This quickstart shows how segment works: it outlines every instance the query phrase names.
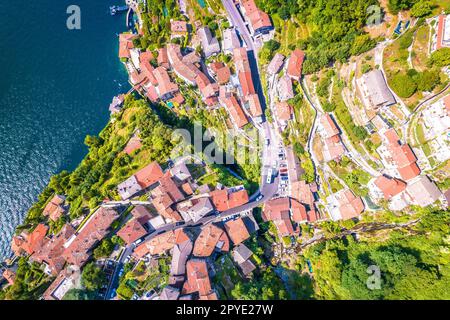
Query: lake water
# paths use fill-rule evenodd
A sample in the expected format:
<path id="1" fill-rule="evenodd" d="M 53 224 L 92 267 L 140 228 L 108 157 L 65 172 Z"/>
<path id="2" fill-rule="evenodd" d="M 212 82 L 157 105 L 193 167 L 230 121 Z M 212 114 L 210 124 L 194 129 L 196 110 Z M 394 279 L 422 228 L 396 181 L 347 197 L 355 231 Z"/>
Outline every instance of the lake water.
<path id="1" fill-rule="evenodd" d="M 87 150 L 83 143 L 86 134 L 97 134 L 107 123 L 109 115 L 108 106 L 113 96 L 119 93 L 128 91 L 127 75 L 117 56 L 119 42 L 115 34 L 125 30 L 125 14 L 109 16 L 109 5 L 123 4 L 123 1 L 87 0 L 68 1 L 64 0 L 46 0 L 34 1 L 16 0 L 0 2 L 1 21 L 0 36 L 0 63 L 1 67 L 0 90 L 0 260 L 10 254 L 10 241 L 16 226 L 22 222 L 27 211 L 52 175 L 63 170 L 73 170 L 85 155 Z M 66 26 L 67 6 L 77 4 L 81 10 L 81 30 L 68 30 Z"/>

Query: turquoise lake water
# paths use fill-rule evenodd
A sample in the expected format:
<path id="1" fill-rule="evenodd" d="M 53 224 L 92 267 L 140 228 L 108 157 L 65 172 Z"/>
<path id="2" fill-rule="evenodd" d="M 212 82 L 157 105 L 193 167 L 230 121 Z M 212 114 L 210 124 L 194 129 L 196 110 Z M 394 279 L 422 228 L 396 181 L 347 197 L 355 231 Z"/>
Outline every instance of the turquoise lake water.
<path id="1" fill-rule="evenodd" d="M 109 5 L 123 4 L 123 0 L 71 0 L 44 0 L 34 1 L 17 0 L 0 2 L 1 21 L 0 36 L 0 63 L 2 72 L 0 81 L 0 259 L 10 254 L 10 240 L 16 226 L 22 222 L 25 214 L 52 175 L 62 170 L 73 170 L 85 155 L 87 150 L 83 143 L 86 134 L 97 134 L 106 124 L 109 117 L 108 106 L 113 96 L 119 93 L 128 91 L 127 77 L 124 69 L 117 57 L 118 40 L 115 34 L 125 30 L 125 15 L 109 16 Z M 77 4 L 81 10 L 81 30 L 70 30 L 66 28 L 67 6 Z"/>

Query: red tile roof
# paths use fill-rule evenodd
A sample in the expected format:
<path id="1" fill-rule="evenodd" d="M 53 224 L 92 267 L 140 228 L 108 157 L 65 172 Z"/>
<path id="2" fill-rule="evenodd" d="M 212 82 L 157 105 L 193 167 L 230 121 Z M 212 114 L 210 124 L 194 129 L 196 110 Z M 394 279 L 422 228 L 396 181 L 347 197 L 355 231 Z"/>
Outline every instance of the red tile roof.
<path id="1" fill-rule="evenodd" d="M 163 47 L 163 48 L 158 49 L 158 55 L 157 59 L 158 65 L 166 69 L 169 69 L 170 65 L 169 66 L 169 61 L 168 57 L 167 48 Z"/>
<path id="2" fill-rule="evenodd" d="M 119 35 L 119 58 L 130 58 L 130 49 L 134 48 L 134 46 L 132 40 L 136 38 L 137 36 L 133 34 L 132 34 L 123 33 Z"/>
<path id="3" fill-rule="evenodd" d="M 307 214 L 305 206 L 296 200 L 294 199 L 290 199 L 291 203 L 292 219 L 293 221 L 298 223 L 310 220 Z"/>
<path id="4" fill-rule="evenodd" d="M 405 166 L 397 169 L 402 179 L 407 180 L 409 180 L 416 177 L 420 174 L 421 170 L 420 169 L 416 163 L 412 163 L 410 164 Z"/>
<path id="5" fill-rule="evenodd" d="M 342 219 L 345 220 L 357 217 L 364 211 L 364 205 L 360 197 L 356 197 L 350 189 L 340 192 L 337 198 L 339 205 L 339 209 Z"/>
<path id="6" fill-rule="evenodd" d="M 70 224 L 66 224 L 59 233 L 50 239 L 46 238 L 42 247 L 35 252 L 30 258 L 31 261 L 35 261 L 41 263 L 45 262 L 48 266 L 52 274 L 56 276 L 63 268 L 66 261 L 63 255 L 65 242 L 71 238 L 75 234 L 75 230 Z"/>
<path id="7" fill-rule="evenodd" d="M 233 121 L 236 125 L 238 128 L 242 128 L 244 126 L 248 123 L 248 120 L 245 114 L 234 95 L 229 96 L 231 97 L 221 97 L 221 101 L 226 107 Z"/>
<path id="8" fill-rule="evenodd" d="M 232 241 L 234 245 L 237 245 L 241 243 L 250 237 L 250 235 L 242 219 L 240 217 L 234 220 L 230 220 L 225 223 L 225 229 L 227 232 L 229 237 Z"/>
<path id="9" fill-rule="evenodd" d="M 176 242 L 176 237 L 174 231 L 169 231 L 158 235 L 150 240 L 144 242 L 140 245 L 134 250 L 134 254 L 137 258 L 141 258 L 147 254 L 154 255 L 158 255 L 163 253 L 171 249 L 175 246 Z"/>
<path id="10" fill-rule="evenodd" d="M 151 60 L 154 59 L 152 52 L 148 51 L 141 53 L 139 57 L 140 63 L 140 68 L 142 72 L 145 76 L 152 84 L 153 85 L 157 87 L 158 83 L 153 73 L 155 68 L 151 65 Z"/>
<path id="11" fill-rule="evenodd" d="M 118 236 L 125 241 L 126 244 L 129 245 L 147 234 L 147 232 L 139 221 L 135 219 L 132 219 L 124 225 L 117 233 Z"/>
<path id="12" fill-rule="evenodd" d="M 51 220 L 55 221 L 59 219 L 65 211 L 62 205 L 64 203 L 65 199 L 63 196 L 59 195 L 55 195 L 51 200 L 46 206 L 43 211 L 43 215 L 45 216 L 49 216 Z"/>
<path id="13" fill-rule="evenodd" d="M 6 279 L 9 284 L 9 285 L 13 285 L 15 281 L 16 276 L 15 272 L 10 269 L 5 269 L 5 270 L 2 275 Z"/>
<path id="14" fill-rule="evenodd" d="M 24 249 L 26 253 L 31 254 L 36 251 L 39 250 L 44 243 L 44 239 L 49 228 L 46 225 L 42 224 L 38 224 L 36 228 L 28 235 L 27 240 L 24 244 L 22 248 Z"/>
<path id="15" fill-rule="evenodd" d="M 171 21 L 171 32 L 174 33 L 182 33 L 180 34 L 186 33 L 188 32 L 187 23 L 186 21 Z"/>
<path id="16" fill-rule="evenodd" d="M 192 259 L 187 262 L 186 266 L 187 274 L 187 281 L 186 281 L 182 291 L 183 294 L 187 294 L 195 292 L 198 292 L 200 296 L 206 296 L 212 293 L 212 289 L 208 273 L 207 265 L 205 260 L 196 259 Z"/>
<path id="17" fill-rule="evenodd" d="M 178 85 L 176 83 L 172 82 L 166 70 L 166 69 L 161 66 L 157 68 L 156 68 L 153 73 L 158 84 L 157 89 L 158 92 L 160 97 L 177 92 L 179 89 Z"/>
<path id="18" fill-rule="evenodd" d="M 398 179 L 394 178 L 389 178 L 382 175 L 377 178 L 374 182 L 375 185 L 381 190 L 383 194 L 385 199 L 389 200 L 390 199 L 394 196 L 398 194 L 406 189 L 406 183 Z"/>
<path id="19" fill-rule="evenodd" d="M 263 11 L 258 8 L 254 0 L 241 0 L 242 4 L 245 9 L 245 12 L 248 19 L 249 20 L 252 27 L 255 32 L 259 29 L 267 27 L 272 27 L 272 23 L 271 23 L 269 15 Z"/>
<path id="20" fill-rule="evenodd" d="M 446 16 L 442 14 L 440 14 L 438 20 L 438 26 L 437 35 L 436 46 L 436 50 L 438 50 L 443 47 L 442 46 L 442 45 L 444 34 L 445 20 Z"/>
<path id="21" fill-rule="evenodd" d="M 226 210 L 240 206 L 248 202 L 248 192 L 244 189 L 235 192 L 231 192 L 225 188 L 221 190 L 215 190 L 210 193 L 211 199 L 216 209 L 221 212 L 226 211 Z"/>
<path id="22" fill-rule="evenodd" d="M 141 148 L 142 146 L 142 144 L 140 138 L 136 136 L 133 136 L 128 142 L 123 151 L 129 155 L 134 151 Z"/>
<path id="23" fill-rule="evenodd" d="M 329 138 L 339 134 L 339 130 L 331 116 L 327 113 L 326 113 L 320 118 L 320 122 L 322 126 L 324 129 L 325 133 L 324 137 L 327 138 Z"/>
<path id="24" fill-rule="evenodd" d="M 262 109 L 259 98 L 257 94 L 252 94 L 247 97 L 250 112 L 253 117 L 260 117 L 262 114 Z"/>
<path id="25" fill-rule="evenodd" d="M 287 121 L 291 119 L 292 117 L 293 111 L 292 106 L 291 106 L 286 102 L 277 102 L 275 106 L 276 113 L 277 117 L 280 121 Z"/>
<path id="26" fill-rule="evenodd" d="M 287 74 L 292 78 L 296 80 L 299 80 L 301 76 L 302 71 L 302 67 L 305 56 L 304 52 L 299 49 L 295 49 L 292 53 L 289 60 L 287 68 Z"/>
<path id="27" fill-rule="evenodd" d="M 193 254 L 199 257 L 207 257 L 211 255 L 216 247 L 220 242 L 221 251 L 229 251 L 229 241 L 227 236 L 223 230 L 213 224 L 209 224 L 203 228 L 201 232 L 197 238 L 194 245 Z"/>
<path id="28" fill-rule="evenodd" d="M 142 169 L 135 173 L 135 177 L 140 186 L 144 189 L 145 189 L 152 185 L 162 178 L 163 176 L 163 172 L 161 168 L 157 162 L 153 162 L 148 165 Z"/>
<path id="29" fill-rule="evenodd" d="M 276 198 L 278 199 L 273 199 L 266 202 L 263 211 L 263 218 L 267 221 L 269 220 L 273 222 L 277 228 L 278 232 L 282 237 L 294 234 L 294 230 L 290 218 L 290 202 L 289 198 Z"/>
<path id="30" fill-rule="evenodd" d="M 80 267 L 84 265 L 90 256 L 90 251 L 95 244 L 106 236 L 112 223 L 118 218 L 119 214 L 113 209 L 100 207 L 89 219 L 72 239 L 65 245 L 67 246 L 63 253 L 63 256 L 66 260 L 69 263 Z"/>

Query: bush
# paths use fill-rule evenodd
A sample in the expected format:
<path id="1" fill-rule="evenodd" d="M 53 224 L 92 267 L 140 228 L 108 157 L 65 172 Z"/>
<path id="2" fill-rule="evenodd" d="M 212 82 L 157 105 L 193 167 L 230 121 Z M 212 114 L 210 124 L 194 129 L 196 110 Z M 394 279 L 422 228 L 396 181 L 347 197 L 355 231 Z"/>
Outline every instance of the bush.
<path id="1" fill-rule="evenodd" d="M 450 48 L 442 48 L 432 53 L 428 63 L 430 67 L 431 66 L 435 66 L 439 68 L 441 68 L 450 65 Z"/>
<path id="2" fill-rule="evenodd" d="M 417 83 L 417 89 L 420 91 L 432 91 L 440 82 L 440 78 L 439 71 L 437 70 L 427 70 L 423 72 L 418 74 L 415 79 Z"/>
<path id="3" fill-rule="evenodd" d="M 429 15 L 432 11 L 432 6 L 430 1 L 424 1 L 422 0 L 416 3 L 415 3 L 411 9 L 411 16 L 416 17 L 423 17 Z"/>
<path id="4" fill-rule="evenodd" d="M 395 75 L 391 78 L 390 84 L 391 88 L 395 91 L 396 94 L 402 98 L 408 98 L 412 96 L 416 91 L 417 89 L 417 85 L 411 77 L 406 74 L 403 74 L 399 73 Z"/>

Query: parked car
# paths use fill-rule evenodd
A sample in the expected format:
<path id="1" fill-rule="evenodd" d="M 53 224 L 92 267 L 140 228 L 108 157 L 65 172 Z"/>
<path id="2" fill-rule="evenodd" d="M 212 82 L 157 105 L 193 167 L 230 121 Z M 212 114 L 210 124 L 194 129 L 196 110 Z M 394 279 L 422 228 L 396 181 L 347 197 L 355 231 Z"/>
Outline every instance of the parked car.
<path id="1" fill-rule="evenodd" d="M 260 201 L 264 196 L 263 195 L 259 195 L 256 199 L 256 201 Z"/>

